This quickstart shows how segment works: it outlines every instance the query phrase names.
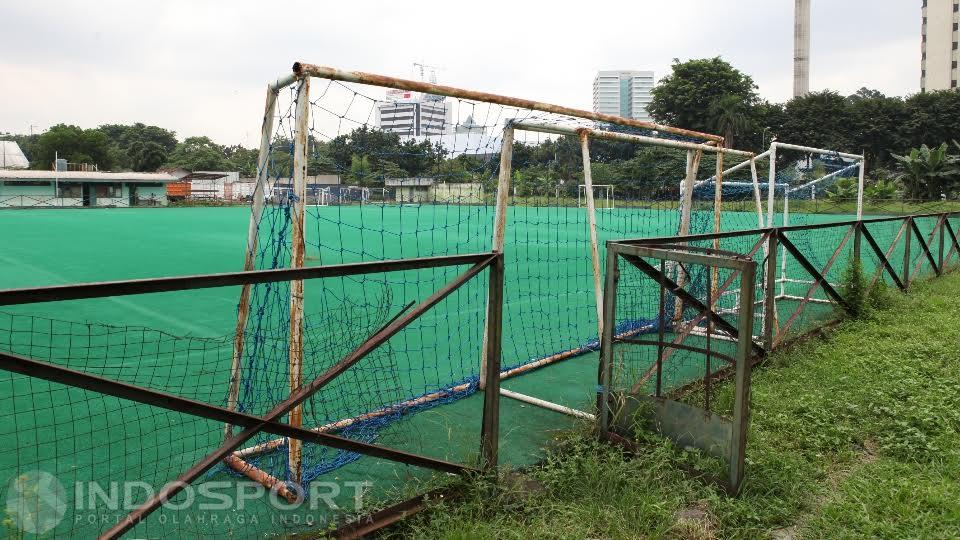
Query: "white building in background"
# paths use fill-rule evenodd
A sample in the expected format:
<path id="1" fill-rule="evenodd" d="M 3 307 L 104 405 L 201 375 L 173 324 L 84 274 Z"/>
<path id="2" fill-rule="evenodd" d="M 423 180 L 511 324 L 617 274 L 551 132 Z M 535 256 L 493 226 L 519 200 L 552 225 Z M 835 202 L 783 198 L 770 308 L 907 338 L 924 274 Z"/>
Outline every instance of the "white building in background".
<path id="1" fill-rule="evenodd" d="M 384 131 L 395 133 L 402 136 L 417 136 L 440 135 L 453 130 L 452 108 L 443 96 L 439 96 L 395 89 L 391 89 L 387 91 L 386 101 L 378 104 L 376 110 L 376 125 Z"/>
<path id="2" fill-rule="evenodd" d="M 593 108 L 594 112 L 619 116 L 626 118 L 649 121 L 648 107 L 652 99 L 652 91 L 655 82 L 653 71 L 599 71 L 593 81 Z"/>
<path id="3" fill-rule="evenodd" d="M 960 52 L 957 45 L 960 40 L 960 0 L 924 0 L 922 6 L 921 82 L 921 91 L 943 90 L 958 87 Z"/>
<path id="4" fill-rule="evenodd" d="M 0 208 L 21 207 L 117 207 L 140 206 L 163 206 L 167 204 L 166 185 L 176 181 L 176 177 L 163 173 L 71 171 L 14 170 L 0 170 Z"/>

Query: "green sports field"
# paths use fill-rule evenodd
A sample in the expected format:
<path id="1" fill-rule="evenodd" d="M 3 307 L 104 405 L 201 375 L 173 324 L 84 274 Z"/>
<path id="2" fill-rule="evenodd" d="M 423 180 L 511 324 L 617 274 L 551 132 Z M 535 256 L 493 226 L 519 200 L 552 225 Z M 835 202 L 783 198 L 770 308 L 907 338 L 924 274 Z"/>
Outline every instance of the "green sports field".
<path id="1" fill-rule="evenodd" d="M 0 318 L 0 347 L 99 374 L 222 405 L 226 395 L 239 287 L 9 307 Z M 0 214 L 0 289 L 241 270 L 250 210 L 235 208 L 191 208 L 5 211 Z M 0 405 L 15 412 L 3 435 L 18 439 L 18 450 L 0 456 L 0 470 L 11 473 L 32 468 L 55 470 L 62 481 L 143 479 L 158 487 L 197 461 L 222 440 L 222 425 L 23 378 L 0 377 Z M 596 336 L 596 320 L 584 210 L 579 208 L 511 207 L 505 247 L 507 265 L 503 363 L 511 366 L 579 347 Z M 371 369 L 350 371 L 344 383 L 325 394 L 313 418 L 320 422 L 374 409 L 374 405 L 412 397 L 476 376 L 479 359 L 487 280 L 479 278 L 392 340 L 386 352 L 371 360 Z M 307 222 L 308 265 L 488 251 L 494 209 L 483 206 L 367 206 L 310 208 Z M 305 313 L 316 313 L 318 346 L 304 368 L 307 381 L 337 358 L 326 357 L 348 350 L 384 317 L 392 317 L 411 301 L 420 300 L 455 275 L 455 269 L 306 283 Z M 474 460 L 478 446 L 480 398 L 476 395 L 377 427 L 377 442 L 450 460 Z M 589 409 L 595 397 L 596 356 L 588 353 L 506 382 L 505 387 L 570 406 Z M 571 425 L 569 418 L 504 398 L 501 407 L 501 462 L 514 467 L 534 462 L 553 431 Z M 676 212 L 631 208 L 597 211 L 600 240 L 673 234 L 677 227 Z M 338 468 L 318 472 L 317 479 L 372 479 L 376 493 L 393 492 L 425 472 L 372 458 L 350 459 Z M 841 230 L 796 238 L 823 264 L 843 234 Z M 170 523 L 153 517 L 144 530 L 152 534 L 180 530 L 213 534 L 223 530 L 209 524 Z M 260 520 L 259 530 L 277 530 L 276 516 L 304 516 L 304 512 L 281 512 L 264 506 L 251 509 L 251 515 L 271 516 Z M 747 229 L 756 225 L 756 214 L 731 212 L 724 215 L 726 229 Z M 249 395 L 271 404 L 285 396 L 285 384 L 272 389 L 252 388 Z M 251 386 L 277 383 L 287 375 L 280 369 L 251 379 Z M 261 246 L 271 246 L 279 232 L 267 224 L 261 226 Z M 711 214 L 694 215 L 695 232 L 708 232 Z M 793 223 L 840 219 L 844 216 L 798 216 Z M 261 304 L 282 313 L 286 306 L 265 295 Z M 749 249 L 753 241 L 725 242 L 724 249 Z M 102 530 L 104 524 L 83 524 L 76 534 Z M 345 457 L 316 453 L 317 458 L 334 462 Z M 657 289 L 647 287 L 637 294 L 653 298 Z M 791 294 L 802 294 L 805 286 L 789 284 Z M 379 319 L 366 313 L 382 302 Z M 353 330 L 344 327 L 353 319 L 363 320 Z M 304 528 L 302 523 L 289 523 L 291 531 Z M 315 523 L 329 514 L 313 512 Z"/>

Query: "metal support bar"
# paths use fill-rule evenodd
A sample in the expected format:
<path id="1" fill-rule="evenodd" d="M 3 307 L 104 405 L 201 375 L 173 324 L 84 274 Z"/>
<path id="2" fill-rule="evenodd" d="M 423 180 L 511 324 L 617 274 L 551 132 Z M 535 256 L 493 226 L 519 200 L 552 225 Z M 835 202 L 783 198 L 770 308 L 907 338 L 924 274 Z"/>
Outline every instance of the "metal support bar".
<path id="1" fill-rule="evenodd" d="M 580 137 L 583 165 L 584 182 L 586 189 L 587 217 L 594 288 L 595 304 L 597 315 L 598 336 L 603 335 L 603 317 L 602 313 L 603 295 L 601 280 L 601 266 L 597 234 L 595 204 L 593 190 L 589 144 L 589 138 L 586 132 L 581 132 Z"/>
<path id="2" fill-rule="evenodd" d="M 290 212 L 292 224 L 290 268 L 300 268 L 304 266 L 306 246 L 305 241 L 305 220 L 306 186 L 310 105 L 309 96 L 310 79 L 306 77 L 301 80 L 297 92 L 294 143 L 293 168 L 293 190 L 292 207 Z M 289 287 L 290 304 L 289 309 L 289 390 L 291 396 L 300 387 L 302 380 L 304 316 L 304 280 L 292 280 Z M 288 465 L 291 477 L 297 483 L 301 482 L 302 470 L 302 442 L 290 438 L 288 446 Z M 296 405 L 289 412 L 289 423 L 296 427 L 302 426 L 302 405 Z"/>
<path id="3" fill-rule="evenodd" d="M 849 307 L 845 299 L 843 299 L 835 289 L 830 285 L 828 281 L 793 244 L 786 236 L 780 235 L 780 240 L 783 245 L 797 260 L 814 279 L 819 282 L 826 292 L 839 304 L 846 308 Z"/>
<path id="4" fill-rule="evenodd" d="M 294 74 L 301 77 L 309 76 L 376 86 L 421 92 L 428 94 L 452 97 L 469 100 L 487 102 L 510 107 L 535 110 L 620 125 L 669 133 L 717 142 L 723 142 L 723 137 L 660 124 L 589 111 L 489 93 L 475 91 L 420 81 L 409 80 L 355 71 L 346 71 L 329 67 L 300 62 L 296 62 L 292 69 Z"/>
<path id="5" fill-rule="evenodd" d="M 598 379 L 597 412 L 600 420 L 599 430 L 602 435 L 608 433 L 612 412 L 610 408 L 610 390 L 613 380 L 613 345 L 615 324 L 606 324 L 601 335 L 600 361 L 598 367 Z M 608 244 L 606 263 L 605 286 L 605 293 L 603 297 L 604 307 L 603 316 L 604 320 L 612 322 L 616 320 L 616 292 L 619 279 L 619 257 L 612 244 Z"/>
<path id="6" fill-rule="evenodd" d="M 499 393 L 503 396 L 549 410 L 574 417 L 592 421 L 596 421 L 596 416 L 592 414 L 544 400 L 520 393 L 501 388 Z"/>
<path id="7" fill-rule="evenodd" d="M 165 409 L 246 428 L 255 428 L 260 431 L 380 458 L 456 474 L 477 471 L 470 467 L 355 440 L 327 433 L 322 433 L 251 415 L 230 410 L 225 408 L 159 391 L 113 380 L 70 369 L 7 352 L 0 352 L 0 369 L 27 376 Z"/>
<path id="8" fill-rule="evenodd" d="M 307 385 L 303 386 L 263 416 L 259 425 L 251 426 L 229 439 L 176 479 L 176 481 L 168 484 L 156 494 L 131 512 L 103 535 L 107 538 L 115 538 L 127 531 L 160 506 L 164 501 L 169 500 L 202 474 L 224 459 L 241 445 L 263 429 L 267 422 L 273 422 L 313 395 L 342 373 L 358 362 L 468 281 L 477 275 L 500 255 L 494 254 L 487 256 L 486 260 L 475 265 L 455 278 L 404 315 L 373 335 L 341 360 Z"/>
<path id="9" fill-rule="evenodd" d="M 888 259 L 889 254 L 892 253 L 894 248 L 898 242 L 906 226 L 906 221 L 901 226 L 897 235 L 891 243 L 887 255 L 883 252 L 870 232 L 866 227 L 861 227 L 863 237 L 867 239 L 868 243 L 871 247 L 876 255 L 880 260 L 882 267 L 886 269 L 895 283 L 901 290 L 905 290 L 906 286 L 901 280 L 896 271 L 892 266 Z"/>
<path id="10" fill-rule="evenodd" d="M 734 494 L 738 493 L 744 476 L 745 452 L 749 421 L 752 357 L 753 342 L 752 337 L 753 314 L 754 310 L 753 302 L 742 302 L 737 327 L 745 330 L 740 333 L 737 349 L 737 360 L 736 364 L 732 438 L 731 445 L 731 456 L 729 468 L 730 489 Z M 753 298 L 755 279 L 755 264 L 742 268 L 741 289 L 747 298 Z"/>
<path id="11" fill-rule="evenodd" d="M 923 251 L 936 275 L 939 276 L 941 272 L 936 260 L 930 250 L 928 245 L 931 241 L 936 232 L 936 226 L 932 232 L 929 239 L 925 241 L 921 232 L 915 220 L 911 220 L 910 223 L 912 230 L 916 236 L 919 245 Z M 918 269 L 917 272 L 919 272 L 919 263 L 917 264 Z"/>
<path id="12" fill-rule="evenodd" d="M 503 132 L 495 207 L 494 227 L 492 243 L 492 251 L 503 252 L 507 219 L 509 196 L 512 174 L 512 160 L 515 130 L 508 126 Z M 487 371 L 486 367 L 489 329 L 485 327 L 481 357 L 479 388 L 484 389 L 486 385 L 486 377 Z M 487 308 L 489 318 L 489 304 Z"/>
<path id="13" fill-rule="evenodd" d="M 205 274 L 173 277 L 154 278 L 0 290 L 0 306 L 31 304 L 59 301 L 179 291 L 284 281 L 318 279 L 376 273 L 385 273 L 441 267 L 474 264 L 486 261 L 491 257 L 490 253 L 470 254 L 330 265 L 293 269 L 289 268 L 240 272 Z"/>
<path id="14" fill-rule="evenodd" d="M 903 260 L 903 284 L 905 289 L 910 287 L 911 250 L 913 221 L 913 217 L 907 216 L 905 223 L 907 230 L 905 236 L 905 240 Z"/>
<path id="15" fill-rule="evenodd" d="M 504 255 L 500 251 L 489 266 L 489 281 L 487 309 L 486 332 L 487 342 L 485 351 L 484 374 L 486 381 L 484 389 L 483 410 L 481 424 L 481 465 L 484 471 L 495 471 L 498 463 L 500 370 L 503 305 L 504 271 Z"/>
<path id="16" fill-rule="evenodd" d="M 764 316 L 763 322 L 764 342 L 767 352 L 772 352 L 774 348 L 774 339 L 776 332 L 778 314 L 776 304 L 777 263 L 778 241 L 778 236 L 776 232 L 771 232 L 767 237 L 767 241 L 765 269 Z"/>

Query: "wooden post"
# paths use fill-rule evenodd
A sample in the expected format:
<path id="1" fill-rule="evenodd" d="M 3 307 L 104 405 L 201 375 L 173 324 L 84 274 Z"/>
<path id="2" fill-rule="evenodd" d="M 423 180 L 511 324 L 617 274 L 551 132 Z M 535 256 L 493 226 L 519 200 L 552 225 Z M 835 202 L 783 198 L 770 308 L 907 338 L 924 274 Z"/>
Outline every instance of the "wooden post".
<path id="1" fill-rule="evenodd" d="M 309 91 L 310 77 L 305 77 L 300 82 L 297 94 L 296 113 L 295 146 L 293 160 L 293 184 L 291 253 L 290 268 L 298 268 L 304 266 L 305 250 L 304 221 L 305 217 L 307 156 L 308 152 L 309 110 Z M 290 323 L 289 378 L 291 395 L 301 387 L 303 356 L 303 305 L 304 284 L 302 280 L 290 281 Z M 293 482 L 300 483 L 302 478 L 302 442 L 296 439 L 288 438 L 290 478 Z M 296 427 L 302 427 L 302 405 L 297 405 L 289 412 L 289 424 Z"/>
<path id="2" fill-rule="evenodd" d="M 504 244 L 512 170 L 512 159 L 515 131 L 509 125 L 504 129 L 501 150 L 498 183 L 496 195 L 494 227 L 492 242 L 492 251 L 503 252 Z M 486 386 L 487 378 L 488 339 L 489 325 L 484 329 L 484 334 L 479 375 L 479 387 L 482 391 Z M 487 318 L 490 318 L 490 307 L 488 302 L 487 311 Z"/>
<path id="3" fill-rule="evenodd" d="M 594 196 L 593 191 L 589 143 L 589 135 L 585 132 L 581 132 L 580 136 L 583 162 L 584 181 L 586 194 L 587 212 L 590 241 L 594 287 L 598 329 L 598 337 L 603 335 L 603 293 L 601 281 L 601 265 L 599 256 Z"/>
<path id="4" fill-rule="evenodd" d="M 768 215 L 767 222 L 767 227 L 774 227 L 775 203 L 776 173 L 776 165 L 777 145 L 776 141 L 772 141 L 769 152 L 769 165 L 768 188 L 768 207 L 767 211 Z"/>
<path id="5" fill-rule="evenodd" d="M 486 360 L 484 364 L 486 384 L 484 390 L 481 441 L 482 470 L 491 471 L 496 469 L 498 461 L 499 420 L 501 346 L 502 326 L 502 316 L 504 296 L 504 257 L 502 253 L 488 266 L 489 276 L 488 305 L 486 327 Z"/>
<path id="6" fill-rule="evenodd" d="M 682 237 L 690 234 L 690 223 L 691 219 L 693 194 L 700 163 L 703 155 L 703 150 L 687 150 L 686 174 L 681 187 L 681 214 L 678 235 Z M 678 325 L 682 322 L 683 302 L 680 298 L 675 297 L 673 321 L 674 325 Z M 676 264 L 676 282 L 681 288 L 685 285 L 687 276 L 681 266 Z"/>
<path id="7" fill-rule="evenodd" d="M 253 270 L 256 262 L 256 252 L 258 241 L 258 229 L 265 201 L 265 192 L 269 175 L 269 158 L 278 90 L 271 85 L 267 89 L 265 108 L 262 124 L 261 142 L 258 159 L 257 183 L 254 189 L 253 200 L 248 228 L 247 247 L 243 271 Z M 237 322 L 234 339 L 233 355 L 232 359 L 227 408 L 236 411 L 238 405 L 241 374 L 241 365 L 245 342 L 245 331 L 249 315 L 250 299 L 252 285 L 246 284 L 242 286 L 238 309 Z M 229 423 L 225 425 L 224 439 L 232 437 L 232 427 Z"/>

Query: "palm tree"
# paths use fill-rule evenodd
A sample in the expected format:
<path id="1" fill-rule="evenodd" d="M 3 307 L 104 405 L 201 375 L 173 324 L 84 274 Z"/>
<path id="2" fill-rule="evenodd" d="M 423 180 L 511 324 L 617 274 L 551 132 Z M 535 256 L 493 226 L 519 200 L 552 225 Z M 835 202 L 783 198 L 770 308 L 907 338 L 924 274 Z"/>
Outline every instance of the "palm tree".
<path id="1" fill-rule="evenodd" d="M 738 96 L 730 94 L 724 94 L 712 102 L 709 109 L 710 124 L 715 131 L 724 135 L 725 141 L 725 148 L 733 148 L 734 135 L 739 135 L 747 129 L 749 123 L 748 112 L 748 104 Z"/>

